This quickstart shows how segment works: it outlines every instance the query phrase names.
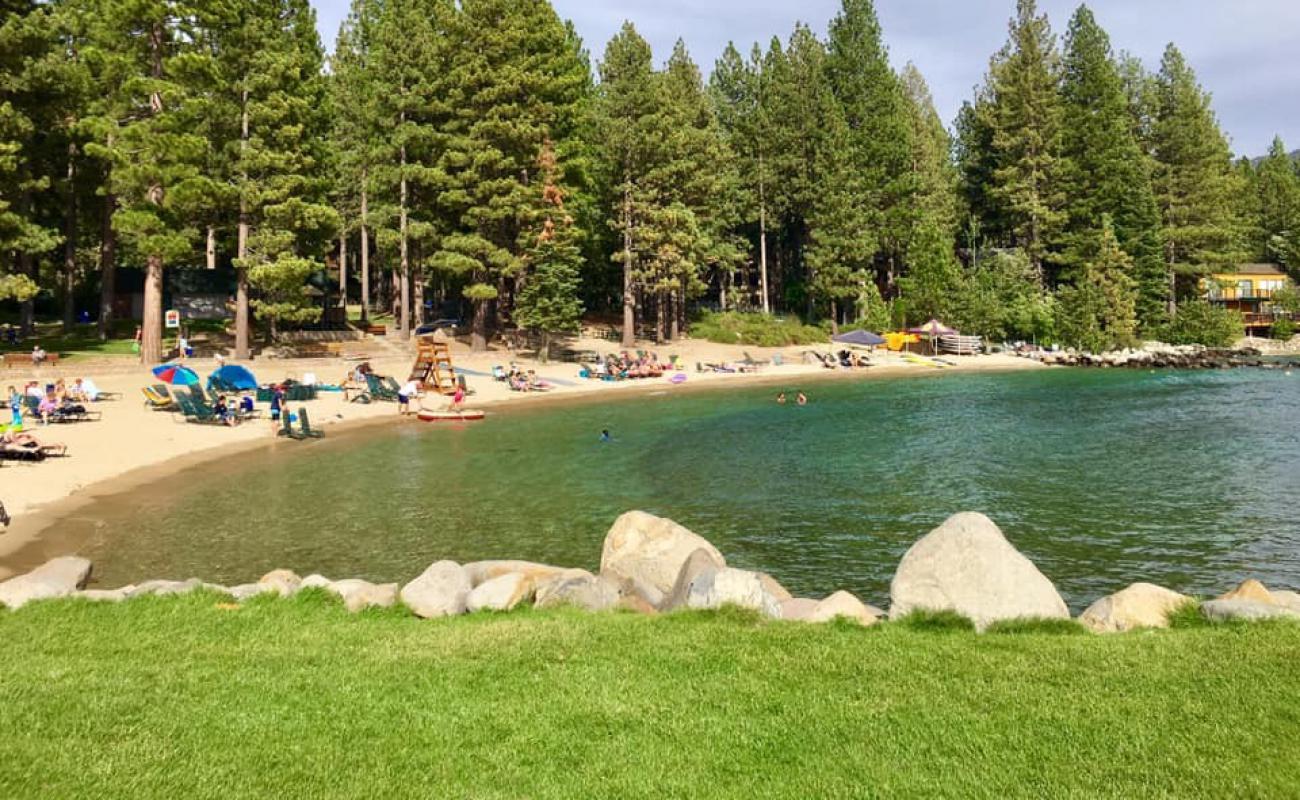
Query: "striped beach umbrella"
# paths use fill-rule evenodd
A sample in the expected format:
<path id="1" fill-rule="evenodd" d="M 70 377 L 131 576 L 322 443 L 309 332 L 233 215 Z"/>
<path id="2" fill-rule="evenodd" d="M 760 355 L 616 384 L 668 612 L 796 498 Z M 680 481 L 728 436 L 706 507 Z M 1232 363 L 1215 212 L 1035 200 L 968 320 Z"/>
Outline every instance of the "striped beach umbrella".
<path id="1" fill-rule="evenodd" d="M 182 365 L 173 363 L 168 363 L 152 368 L 152 374 L 165 383 L 171 385 L 188 386 L 197 385 L 201 382 L 199 376 L 191 369 Z"/>

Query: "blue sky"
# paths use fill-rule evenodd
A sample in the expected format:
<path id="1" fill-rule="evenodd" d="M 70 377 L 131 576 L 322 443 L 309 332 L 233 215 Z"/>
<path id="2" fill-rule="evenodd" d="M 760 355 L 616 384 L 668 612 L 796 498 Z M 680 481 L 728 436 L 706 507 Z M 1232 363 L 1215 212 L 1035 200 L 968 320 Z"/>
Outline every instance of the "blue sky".
<path id="1" fill-rule="evenodd" d="M 1117 49 L 1133 52 L 1154 68 L 1169 40 L 1180 47 L 1215 98 L 1215 108 L 1236 152 L 1255 155 L 1265 152 L 1275 133 L 1282 135 L 1291 150 L 1300 148 L 1300 0 L 1094 0 L 1090 5 Z M 657 60 L 665 60 L 677 38 L 682 38 L 706 73 L 729 40 L 733 40 L 746 51 L 754 41 L 767 42 L 774 34 L 786 39 L 796 21 L 805 21 L 821 34 L 840 6 L 837 0 L 552 0 L 560 15 L 573 20 L 595 58 L 626 18 L 632 20 L 654 48 Z M 949 122 L 985 71 L 989 56 L 1003 44 L 1015 0 L 876 0 L 893 64 L 916 63 L 931 85 L 941 115 Z M 331 47 L 349 0 L 314 0 L 325 47 Z M 1039 0 L 1059 36 L 1078 0 Z"/>

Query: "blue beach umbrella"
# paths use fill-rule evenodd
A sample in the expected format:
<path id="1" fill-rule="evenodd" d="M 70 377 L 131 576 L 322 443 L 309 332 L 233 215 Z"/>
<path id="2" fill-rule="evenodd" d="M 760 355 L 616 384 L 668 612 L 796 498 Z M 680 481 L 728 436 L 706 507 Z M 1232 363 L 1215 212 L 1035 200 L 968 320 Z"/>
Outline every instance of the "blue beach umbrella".
<path id="1" fill-rule="evenodd" d="M 214 380 L 239 391 L 252 390 L 258 389 L 258 383 L 254 375 L 245 367 L 238 365 L 225 365 L 213 372 L 209 380 L 209 385 Z"/>
<path id="2" fill-rule="evenodd" d="M 199 385 L 200 377 L 191 369 L 182 365 L 171 363 L 167 363 L 151 369 L 154 376 L 166 383 L 171 385 L 188 386 Z"/>

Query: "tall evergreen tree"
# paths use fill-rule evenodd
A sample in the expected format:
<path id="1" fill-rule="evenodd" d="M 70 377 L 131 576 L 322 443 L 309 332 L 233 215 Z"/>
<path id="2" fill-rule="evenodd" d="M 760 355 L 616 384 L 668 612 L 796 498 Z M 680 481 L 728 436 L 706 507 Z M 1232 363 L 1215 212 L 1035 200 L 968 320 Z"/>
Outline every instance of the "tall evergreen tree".
<path id="1" fill-rule="evenodd" d="M 1163 225 L 1164 254 L 1170 277 L 1167 299 L 1170 313 L 1174 312 L 1179 292 L 1178 276 L 1186 276 L 1181 283 L 1184 292 L 1194 292 L 1196 277 L 1230 264 L 1241 257 L 1239 222 L 1236 218 L 1234 197 L 1241 187 L 1232 169 L 1229 147 L 1212 110 L 1209 96 L 1200 86 L 1178 48 L 1171 45 L 1165 51 L 1156 81 L 1157 109 L 1151 137 L 1156 164 L 1154 187 Z"/>
<path id="2" fill-rule="evenodd" d="M 994 153 L 993 183 L 989 193 L 1005 220 L 1010 244 L 1022 248 L 1040 275 L 1056 241 L 1063 220 L 1060 169 L 1061 108 L 1059 91 L 1060 59 L 1047 17 L 1038 15 L 1035 0 L 1017 0 L 1017 12 L 1010 24 L 1010 40 L 992 61 L 989 74 L 989 102 L 982 107 L 989 114 L 987 124 Z"/>
<path id="3" fill-rule="evenodd" d="M 560 185 L 558 164 L 553 145 L 546 141 L 539 159 L 539 190 L 535 218 L 527 233 L 529 240 L 525 244 L 525 259 L 528 271 L 516 298 L 515 319 L 521 326 L 539 331 L 542 337 L 539 353 L 543 362 L 549 358 L 550 336 L 555 333 L 573 333 L 579 329 L 583 307 L 579 297 L 580 271 L 582 255 L 579 243 L 581 236 L 574 218 L 566 209 L 564 188 Z"/>
<path id="4" fill-rule="evenodd" d="M 1111 219 L 1119 246 L 1132 258 L 1133 278 L 1139 287 L 1139 316 L 1146 326 L 1157 324 L 1163 316 L 1167 283 L 1160 245 L 1160 219 L 1141 145 L 1136 137 L 1128 98 L 1106 34 L 1086 6 L 1080 6 L 1071 20 L 1066 37 L 1062 86 L 1061 186 L 1065 199 L 1065 222 L 1060 259 L 1072 279 L 1096 243 L 1103 218 Z"/>
<path id="5" fill-rule="evenodd" d="M 883 251 L 892 271 L 904 250 L 910 229 L 913 187 L 909 171 L 912 153 L 912 128 L 908 105 L 898 79 L 890 66 L 873 0 L 843 0 L 840 13 L 830 22 L 825 70 L 831 90 L 838 102 L 848 131 L 848 143 L 853 172 L 858 178 L 856 204 L 863 210 L 862 218 L 854 227 L 861 240 L 855 246 L 863 250 Z"/>
<path id="6" fill-rule="evenodd" d="M 623 272 L 623 347 L 634 347 L 636 335 L 638 275 L 640 271 L 641 230 L 655 199 L 645 179 L 660 157 L 656 135 L 660 128 L 657 84 L 653 69 L 651 49 L 632 24 L 626 21 L 621 30 L 607 45 L 599 67 L 600 78 L 596 111 L 602 168 L 611 195 L 609 224 L 620 236 L 619 248 L 613 256 Z"/>
<path id="7" fill-rule="evenodd" d="M 1258 251 L 1286 267 L 1293 275 L 1300 276 L 1300 174 L 1295 161 L 1288 153 L 1281 137 L 1275 137 L 1267 155 L 1254 171 L 1254 193 L 1257 212 Z"/>
<path id="8" fill-rule="evenodd" d="M 445 186 L 438 201 L 448 216 L 449 229 L 433 262 L 441 268 L 467 277 L 465 295 L 474 305 L 472 340 L 476 349 L 485 349 L 494 305 L 499 319 L 503 319 L 524 272 L 524 228 L 535 193 L 536 166 L 546 141 L 555 143 L 561 187 L 569 185 L 568 158 L 592 81 L 580 42 L 546 0 L 463 0 L 452 22 L 451 37 L 456 51 L 444 74 L 448 123 L 442 130 L 444 152 L 439 161 L 438 179 Z"/>
<path id="9" fill-rule="evenodd" d="M 1093 251 L 1086 258 L 1073 285 L 1062 288 L 1058 294 L 1058 331 L 1067 344 L 1095 353 L 1133 344 L 1137 325 L 1136 300 L 1139 288 L 1131 276 L 1133 271 L 1131 258 L 1123 251 L 1108 217 L 1103 217 L 1101 229 L 1093 245 Z"/>
<path id="10" fill-rule="evenodd" d="M 96 121 L 103 138 L 99 152 L 111 159 L 109 191 L 120 201 L 113 218 L 113 229 L 145 263 L 145 276 L 141 360 L 148 365 L 162 358 L 162 314 L 163 270 L 166 263 L 186 260 L 192 253 L 194 216 L 216 187 L 199 169 L 206 159 L 207 142 L 196 132 L 202 119 L 190 91 L 211 67 L 210 56 L 195 44 L 203 39 L 196 27 L 196 8 L 176 0 L 145 0 L 129 4 L 105 3 L 101 8 L 100 39 L 103 49 L 115 51 L 124 70 L 120 101 L 103 109 L 110 115 Z"/>

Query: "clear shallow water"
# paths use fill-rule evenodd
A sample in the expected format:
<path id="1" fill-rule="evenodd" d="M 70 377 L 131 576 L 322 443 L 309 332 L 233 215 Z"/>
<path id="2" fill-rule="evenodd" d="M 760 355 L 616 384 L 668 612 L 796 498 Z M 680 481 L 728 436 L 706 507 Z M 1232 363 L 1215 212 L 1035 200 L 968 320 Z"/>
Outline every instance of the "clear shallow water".
<path id="1" fill-rule="evenodd" d="M 636 507 L 671 517 L 715 542 L 733 565 L 768 570 L 795 593 L 818 595 L 843 587 L 883 605 L 897 560 L 911 543 L 956 510 L 983 510 L 1050 577 L 1075 609 L 1134 580 L 1147 580 L 1206 595 L 1251 575 L 1279 585 L 1300 586 L 1300 377 L 1261 371 L 1167 373 L 1053 370 L 989 375 L 952 375 L 805 384 L 813 403 L 803 408 L 774 404 L 775 388 L 660 394 L 612 404 L 501 412 L 482 424 L 456 428 L 413 424 L 309 445 L 286 443 L 275 451 L 178 473 L 155 490 L 97 504 L 66 523 L 94 530 L 88 551 L 102 585 L 192 575 L 219 582 L 243 583 L 274 567 L 377 580 L 406 580 L 435 559 L 519 558 L 595 568 L 608 525 L 622 512 Z M 597 441 L 602 427 L 615 433 L 613 444 Z"/>

